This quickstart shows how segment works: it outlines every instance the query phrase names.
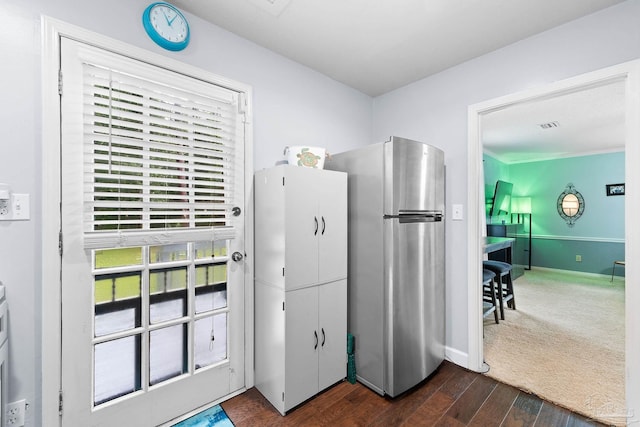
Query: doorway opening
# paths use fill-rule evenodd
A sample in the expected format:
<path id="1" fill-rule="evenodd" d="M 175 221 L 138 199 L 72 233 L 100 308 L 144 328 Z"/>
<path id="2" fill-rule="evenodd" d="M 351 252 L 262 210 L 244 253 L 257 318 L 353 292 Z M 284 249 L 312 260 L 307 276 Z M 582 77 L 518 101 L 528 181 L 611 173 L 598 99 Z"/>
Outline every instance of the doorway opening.
<path id="1" fill-rule="evenodd" d="M 638 146 L 632 142 L 637 141 L 640 134 L 640 100 L 638 96 L 638 61 L 635 61 L 551 84 L 541 89 L 530 90 L 471 106 L 469 110 L 469 155 L 468 198 L 470 217 L 468 228 L 470 242 L 468 246 L 469 346 L 468 368 L 483 372 L 487 367 L 484 363 L 484 356 L 482 338 L 482 322 L 481 289 L 481 262 L 483 255 L 483 232 L 485 225 L 484 182 L 482 178 L 482 119 L 485 115 L 516 105 L 554 97 L 620 79 L 624 79 L 626 91 L 625 114 L 626 118 L 625 131 L 625 180 L 627 187 L 636 186 L 640 179 L 640 175 L 634 170 L 629 159 L 638 155 Z M 629 361 L 637 360 L 639 353 L 638 345 L 639 335 L 634 325 L 637 320 L 632 306 L 640 302 L 640 292 L 627 285 L 625 292 L 626 356 L 626 398 L 628 415 L 634 417 L 634 408 L 640 407 L 640 370 Z M 639 231 L 628 218 L 639 203 L 627 196 L 625 207 L 625 253 L 628 258 L 633 257 L 633 241 L 638 241 Z M 633 271 L 626 269 L 626 283 L 633 283 L 635 275 Z"/>

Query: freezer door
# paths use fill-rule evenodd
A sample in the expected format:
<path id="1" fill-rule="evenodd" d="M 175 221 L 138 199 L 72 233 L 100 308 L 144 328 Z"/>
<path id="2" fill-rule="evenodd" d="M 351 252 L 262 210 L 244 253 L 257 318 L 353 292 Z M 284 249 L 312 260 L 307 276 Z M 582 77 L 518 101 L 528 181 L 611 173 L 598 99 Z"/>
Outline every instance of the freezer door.
<path id="1" fill-rule="evenodd" d="M 393 137 L 384 144 L 384 214 L 393 215 L 406 211 L 444 210 L 444 153 L 440 149 L 423 143 L 397 137 Z"/>
<path id="2" fill-rule="evenodd" d="M 409 389 L 429 376 L 440 364 L 444 359 L 445 304 L 444 293 L 444 222 L 436 220 L 422 222 L 414 220 L 405 222 L 400 218 L 388 218 L 384 220 L 385 248 L 385 320 L 384 329 L 385 351 L 385 393 L 393 397 Z"/>

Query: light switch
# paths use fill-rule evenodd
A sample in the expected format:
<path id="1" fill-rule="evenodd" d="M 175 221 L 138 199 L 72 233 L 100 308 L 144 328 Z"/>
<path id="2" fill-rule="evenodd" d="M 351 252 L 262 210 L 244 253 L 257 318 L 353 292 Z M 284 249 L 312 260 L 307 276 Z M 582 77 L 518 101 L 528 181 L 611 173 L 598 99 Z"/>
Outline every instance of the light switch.
<path id="1" fill-rule="evenodd" d="M 13 193 L 12 196 L 12 207 L 11 205 L 12 220 L 28 220 L 30 215 L 30 199 L 29 194 L 17 194 Z"/>
<path id="2" fill-rule="evenodd" d="M 453 204 L 452 207 L 452 220 L 456 220 L 459 221 L 464 219 L 463 210 L 463 205 L 461 204 Z"/>

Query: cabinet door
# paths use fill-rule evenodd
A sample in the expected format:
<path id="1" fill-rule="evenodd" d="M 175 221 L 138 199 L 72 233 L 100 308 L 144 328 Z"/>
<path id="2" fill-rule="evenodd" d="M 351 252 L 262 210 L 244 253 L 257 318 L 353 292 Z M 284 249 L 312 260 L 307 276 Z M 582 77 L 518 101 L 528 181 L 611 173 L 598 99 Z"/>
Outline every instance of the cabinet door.
<path id="1" fill-rule="evenodd" d="M 319 391 L 324 389 L 346 377 L 347 358 L 346 354 L 347 324 L 347 283 L 346 279 L 319 286 L 319 327 L 320 331 L 319 378 Z"/>
<path id="2" fill-rule="evenodd" d="M 278 411 L 284 415 L 285 409 L 285 403 L 282 399 L 282 394 L 285 389 L 286 368 L 285 361 L 285 338 L 284 340 L 286 318 L 283 309 L 283 303 L 285 299 L 285 292 L 273 286 L 256 281 L 255 290 L 255 386 L 273 405 Z"/>
<path id="3" fill-rule="evenodd" d="M 320 336 L 318 332 L 318 286 L 286 292 L 285 301 L 286 332 L 285 339 L 286 343 L 285 360 L 286 371 L 285 390 L 285 410 L 288 410 L 314 395 L 318 392 L 318 355 L 320 344 Z"/>
<path id="4" fill-rule="evenodd" d="M 320 283 L 340 279 L 347 277 L 347 223 L 348 219 L 347 200 L 347 174 L 330 171 L 324 174 L 318 187 L 320 229 L 319 234 L 318 266 L 319 270 L 318 275 Z"/>
<path id="5" fill-rule="evenodd" d="M 285 179 L 286 204 L 285 213 L 285 225 L 286 229 L 285 248 L 286 253 L 285 258 L 286 269 L 285 276 L 287 290 L 298 288 L 317 283 L 318 279 L 318 236 L 320 232 L 320 219 L 318 215 L 318 198 L 317 193 L 318 171 L 302 167 L 291 167 L 286 170 Z"/>

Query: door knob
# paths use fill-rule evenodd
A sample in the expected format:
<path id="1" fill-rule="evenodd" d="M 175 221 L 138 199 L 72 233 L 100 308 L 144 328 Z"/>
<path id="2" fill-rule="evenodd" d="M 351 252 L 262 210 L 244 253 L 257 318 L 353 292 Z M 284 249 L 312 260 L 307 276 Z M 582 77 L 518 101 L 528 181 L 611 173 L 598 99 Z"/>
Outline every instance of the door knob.
<path id="1" fill-rule="evenodd" d="M 238 262 L 242 260 L 243 258 L 243 254 L 237 251 L 233 253 L 231 257 L 233 261 Z"/>

